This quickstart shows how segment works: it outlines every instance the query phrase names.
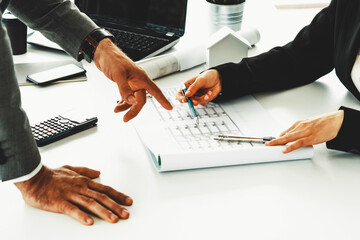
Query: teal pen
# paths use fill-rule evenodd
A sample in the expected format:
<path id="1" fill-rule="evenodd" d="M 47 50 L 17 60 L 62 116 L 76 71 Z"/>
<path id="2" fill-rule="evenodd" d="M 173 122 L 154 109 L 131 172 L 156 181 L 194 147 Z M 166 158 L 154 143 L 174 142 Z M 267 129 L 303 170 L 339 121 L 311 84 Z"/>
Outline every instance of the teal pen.
<path id="1" fill-rule="evenodd" d="M 199 119 L 197 115 L 194 107 L 192 102 L 190 98 L 186 97 L 185 94 L 187 90 L 187 88 L 183 88 L 185 89 L 181 89 L 183 95 L 186 99 L 187 100 L 190 111 L 193 117 L 193 120 L 194 118 L 197 125 L 199 124 Z"/>

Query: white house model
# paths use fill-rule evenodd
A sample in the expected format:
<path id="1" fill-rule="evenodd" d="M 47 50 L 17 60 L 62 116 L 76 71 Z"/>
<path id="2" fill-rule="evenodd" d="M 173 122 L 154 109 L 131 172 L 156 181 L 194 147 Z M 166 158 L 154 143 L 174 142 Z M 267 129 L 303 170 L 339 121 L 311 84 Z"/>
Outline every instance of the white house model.
<path id="1" fill-rule="evenodd" d="M 224 27 L 212 35 L 211 36 L 209 41 L 207 45 L 206 54 L 207 59 L 206 61 L 208 69 L 217 65 L 229 62 L 239 62 L 243 58 L 248 56 L 248 51 L 251 47 L 248 41 L 232 30 L 228 27 Z"/>

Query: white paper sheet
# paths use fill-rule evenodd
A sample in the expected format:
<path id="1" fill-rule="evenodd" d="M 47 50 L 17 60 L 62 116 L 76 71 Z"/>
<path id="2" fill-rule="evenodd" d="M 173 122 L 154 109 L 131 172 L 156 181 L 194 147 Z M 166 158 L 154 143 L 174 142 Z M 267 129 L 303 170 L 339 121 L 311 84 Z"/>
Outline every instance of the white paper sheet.
<path id="1" fill-rule="evenodd" d="M 135 128 L 139 136 L 150 155 L 158 171 L 170 171 L 188 169 L 258 163 L 304 159 L 308 159 L 312 157 L 313 153 L 313 147 L 302 148 L 287 154 L 281 153 L 286 146 L 278 146 L 268 147 L 263 144 L 237 143 L 220 143 L 213 139 L 221 130 L 212 131 L 211 126 L 216 126 L 219 130 L 221 124 L 226 127 L 226 134 L 236 134 L 246 136 L 278 136 L 280 131 L 276 123 L 261 105 L 251 96 L 246 96 L 228 103 L 219 105 L 215 104 L 211 104 L 204 107 L 197 106 L 196 110 L 200 119 L 199 124 L 195 125 L 193 119 L 183 114 L 179 114 L 181 117 L 177 119 L 178 113 L 189 110 L 186 103 L 180 103 L 172 97 L 167 89 L 162 89 L 174 107 L 172 111 L 164 110 L 154 99 L 150 98 L 147 102 L 142 111 L 133 122 Z M 221 114 L 212 114 L 214 108 L 220 106 L 223 111 Z M 202 128 L 211 129 L 207 132 L 203 131 Z M 235 127 L 231 126 L 231 122 Z"/>

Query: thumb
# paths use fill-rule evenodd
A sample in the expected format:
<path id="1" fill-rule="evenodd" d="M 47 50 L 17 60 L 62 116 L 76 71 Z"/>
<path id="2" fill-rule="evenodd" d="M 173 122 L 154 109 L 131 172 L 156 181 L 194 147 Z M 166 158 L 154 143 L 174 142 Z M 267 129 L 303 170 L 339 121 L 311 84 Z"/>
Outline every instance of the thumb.
<path id="1" fill-rule="evenodd" d="M 186 97 L 191 97 L 197 93 L 200 89 L 204 87 L 205 80 L 204 77 L 200 76 L 198 76 L 194 82 L 190 85 L 185 94 Z"/>
<path id="2" fill-rule="evenodd" d="M 96 178 L 100 176 L 100 171 L 99 171 L 84 167 L 75 167 L 67 165 L 62 167 L 65 168 L 75 172 L 79 174 L 80 175 L 85 176 L 91 179 L 92 179 Z"/>
<path id="3" fill-rule="evenodd" d="M 125 102 L 131 105 L 135 104 L 136 103 L 136 99 L 134 95 L 134 91 L 131 88 L 127 82 L 127 80 L 123 81 L 116 81 L 120 94 L 123 100 L 125 100 Z"/>

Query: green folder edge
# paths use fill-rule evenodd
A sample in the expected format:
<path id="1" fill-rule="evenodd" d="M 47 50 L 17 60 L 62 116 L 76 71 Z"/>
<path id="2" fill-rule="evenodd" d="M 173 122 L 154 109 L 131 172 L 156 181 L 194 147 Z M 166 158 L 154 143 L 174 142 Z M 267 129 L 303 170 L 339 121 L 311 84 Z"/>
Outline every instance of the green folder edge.
<path id="1" fill-rule="evenodd" d="M 155 165 L 159 170 L 161 167 L 161 156 L 159 155 L 156 157 L 154 153 L 147 147 L 146 148 L 146 149 L 149 153 L 152 159 L 155 164 Z"/>

